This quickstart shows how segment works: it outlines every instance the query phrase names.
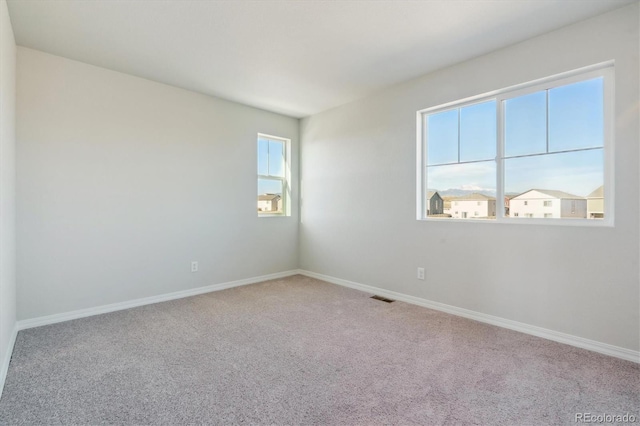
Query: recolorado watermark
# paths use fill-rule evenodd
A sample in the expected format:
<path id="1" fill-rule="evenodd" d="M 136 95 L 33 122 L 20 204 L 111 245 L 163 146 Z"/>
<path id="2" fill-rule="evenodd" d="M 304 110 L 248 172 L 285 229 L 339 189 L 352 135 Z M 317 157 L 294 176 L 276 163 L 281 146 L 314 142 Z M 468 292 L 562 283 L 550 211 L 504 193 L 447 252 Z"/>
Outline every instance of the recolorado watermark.
<path id="1" fill-rule="evenodd" d="M 636 423 L 638 419 L 636 415 L 628 413 L 622 414 L 593 413 L 575 413 L 575 423 L 591 423 L 595 424 L 614 423 L 620 424 L 621 423 Z"/>

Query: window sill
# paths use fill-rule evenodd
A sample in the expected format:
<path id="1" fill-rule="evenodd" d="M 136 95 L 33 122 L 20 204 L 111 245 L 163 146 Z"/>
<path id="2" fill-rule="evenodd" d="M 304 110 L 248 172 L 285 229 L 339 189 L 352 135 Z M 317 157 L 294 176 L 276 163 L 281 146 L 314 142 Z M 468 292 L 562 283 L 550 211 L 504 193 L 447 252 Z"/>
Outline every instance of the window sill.
<path id="1" fill-rule="evenodd" d="M 418 218 L 417 220 L 422 222 L 455 223 L 484 223 L 505 225 L 532 225 L 555 226 L 578 227 L 595 227 L 614 228 L 613 220 L 600 219 L 596 220 L 592 219 L 553 219 L 531 218 L 522 218 L 482 219 L 471 219 L 449 218 Z"/>

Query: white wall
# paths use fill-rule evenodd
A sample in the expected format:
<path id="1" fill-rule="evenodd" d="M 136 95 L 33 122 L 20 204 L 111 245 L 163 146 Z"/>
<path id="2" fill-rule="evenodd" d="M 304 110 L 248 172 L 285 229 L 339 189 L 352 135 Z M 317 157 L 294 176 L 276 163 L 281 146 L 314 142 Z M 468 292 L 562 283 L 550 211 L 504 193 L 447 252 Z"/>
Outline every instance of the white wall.
<path id="1" fill-rule="evenodd" d="M 639 52 L 638 3 L 396 86 L 371 97 L 303 119 L 301 126 L 301 162 L 302 178 L 301 269 L 366 284 L 634 350 L 640 349 L 639 282 L 638 130 Z M 612 59 L 616 60 L 616 193 L 615 228 L 568 227 L 467 222 L 416 221 L 416 118 L 417 110 Z M 389 207 L 371 209 L 371 201 L 383 195 Z M 427 281 L 416 280 L 416 267 L 427 267 Z M 486 249 L 487 240 L 492 243 L 491 250 Z"/>
<path id="2" fill-rule="evenodd" d="M 298 120 L 28 49 L 19 47 L 17 89 L 17 231 L 18 319 L 27 319 L 295 269 L 298 263 L 298 211 L 294 204 L 291 217 L 258 218 L 256 208 L 257 182 L 256 149 L 258 132 L 292 139 L 293 175 L 293 198 L 297 199 Z M 190 273 L 190 261 L 199 261 L 199 273 Z M 263 241 L 273 244 L 265 251 Z"/>
<path id="3" fill-rule="evenodd" d="M 0 394 L 4 381 L 4 377 L 11 354 L 12 339 L 16 320 L 16 283 L 15 260 L 15 93 L 16 46 L 5 0 L 0 0 L 0 7 Z"/>

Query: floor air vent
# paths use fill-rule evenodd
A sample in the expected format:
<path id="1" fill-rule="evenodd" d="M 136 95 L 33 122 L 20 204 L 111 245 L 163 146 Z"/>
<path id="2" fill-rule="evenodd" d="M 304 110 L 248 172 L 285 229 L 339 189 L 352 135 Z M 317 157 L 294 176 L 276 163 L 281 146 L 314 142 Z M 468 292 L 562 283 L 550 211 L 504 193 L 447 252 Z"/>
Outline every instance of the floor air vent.
<path id="1" fill-rule="evenodd" d="M 375 295 L 370 298 L 381 301 L 388 303 L 390 303 L 394 302 L 394 300 L 386 298 L 382 296 L 376 295 Z"/>

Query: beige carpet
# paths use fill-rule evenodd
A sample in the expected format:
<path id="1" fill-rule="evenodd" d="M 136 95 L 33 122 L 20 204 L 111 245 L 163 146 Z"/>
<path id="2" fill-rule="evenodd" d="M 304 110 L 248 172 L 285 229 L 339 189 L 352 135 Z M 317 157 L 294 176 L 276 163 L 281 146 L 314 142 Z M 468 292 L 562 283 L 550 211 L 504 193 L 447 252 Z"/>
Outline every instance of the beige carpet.
<path id="1" fill-rule="evenodd" d="M 332 425 L 367 424 L 438 425 L 443 424 L 512 425 L 575 424 L 576 413 L 623 415 L 628 412 L 640 419 L 640 370 L 636 364 L 400 302 L 388 303 L 371 299 L 371 295 L 302 276 L 297 276 L 23 331 L 19 333 L 0 406 L 0 424 L 169 424 L 325 424 Z"/>

